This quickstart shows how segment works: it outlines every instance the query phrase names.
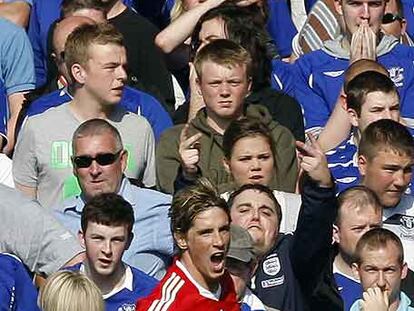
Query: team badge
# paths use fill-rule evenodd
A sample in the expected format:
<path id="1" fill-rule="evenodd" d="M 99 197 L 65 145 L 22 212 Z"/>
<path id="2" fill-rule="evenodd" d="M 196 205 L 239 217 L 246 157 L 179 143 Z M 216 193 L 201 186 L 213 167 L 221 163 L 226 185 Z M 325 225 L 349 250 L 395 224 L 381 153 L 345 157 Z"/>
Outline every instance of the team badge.
<path id="1" fill-rule="evenodd" d="M 273 276 L 277 275 L 279 272 L 281 267 L 279 259 L 277 256 L 276 256 L 265 260 L 263 263 L 263 268 L 264 272 L 268 275 Z"/>
<path id="2" fill-rule="evenodd" d="M 404 74 L 404 68 L 398 67 L 392 67 L 388 69 L 390 75 L 390 79 L 392 80 L 396 87 L 401 87 L 403 86 Z"/>
<path id="3" fill-rule="evenodd" d="M 118 308 L 118 311 L 135 311 L 136 307 L 135 304 L 123 304 L 122 306 Z"/>

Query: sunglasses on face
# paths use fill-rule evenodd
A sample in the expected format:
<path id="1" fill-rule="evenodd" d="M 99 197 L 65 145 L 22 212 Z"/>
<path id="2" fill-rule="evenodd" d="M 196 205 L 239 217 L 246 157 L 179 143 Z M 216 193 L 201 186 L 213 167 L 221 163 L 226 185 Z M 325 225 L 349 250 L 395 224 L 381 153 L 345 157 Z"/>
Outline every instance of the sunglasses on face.
<path id="1" fill-rule="evenodd" d="M 88 156 L 86 155 L 73 157 L 73 163 L 76 168 L 87 168 L 91 165 L 94 160 L 100 165 L 105 166 L 112 164 L 117 160 L 123 150 L 119 150 L 118 152 L 114 153 L 105 153 L 99 154 L 95 157 Z"/>
<path id="2" fill-rule="evenodd" d="M 383 15 L 382 24 L 388 24 L 393 22 L 397 20 L 399 21 L 403 21 L 403 18 L 397 14 L 387 13 Z"/>

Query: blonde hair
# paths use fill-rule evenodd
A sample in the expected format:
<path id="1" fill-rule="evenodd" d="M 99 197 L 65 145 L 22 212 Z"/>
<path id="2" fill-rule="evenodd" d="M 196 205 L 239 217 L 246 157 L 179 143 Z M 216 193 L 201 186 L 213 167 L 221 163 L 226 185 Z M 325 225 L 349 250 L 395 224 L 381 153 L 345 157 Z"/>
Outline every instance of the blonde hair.
<path id="1" fill-rule="evenodd" d="M 186 11 L 184 7 L 183 2 L 182 0 L 175 0 L 175 2 L 171 10 L 170 14 L 170 18 L 171 22 L 172 22 L 178 18 Z"/>
<path id="2" fill-rule="evenodd" d="M 59 271 L 48 278 L 46 283 L 40 292 L 38 304 L 42 311 L 81 311 L 85 310 L 92 311 L 104 311 L 105 307 L 101 292 L 97 286 L 83 274 L 79 272 L 69 271 Z"/>

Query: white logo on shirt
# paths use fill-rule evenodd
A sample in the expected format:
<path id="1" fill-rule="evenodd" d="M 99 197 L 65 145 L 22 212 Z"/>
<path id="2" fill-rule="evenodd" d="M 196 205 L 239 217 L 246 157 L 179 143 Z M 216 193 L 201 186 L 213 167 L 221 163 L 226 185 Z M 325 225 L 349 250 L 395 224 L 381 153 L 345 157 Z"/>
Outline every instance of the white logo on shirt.
<path id="1" fill-rule="evenodd" d="M 275 276 L 279 272 L 281 267 L 280 262 L 278 257 L 271 257 L 273 258 L 266 259 L 263 263 L 263 269 L 266 274 L 271 276 Z"/>

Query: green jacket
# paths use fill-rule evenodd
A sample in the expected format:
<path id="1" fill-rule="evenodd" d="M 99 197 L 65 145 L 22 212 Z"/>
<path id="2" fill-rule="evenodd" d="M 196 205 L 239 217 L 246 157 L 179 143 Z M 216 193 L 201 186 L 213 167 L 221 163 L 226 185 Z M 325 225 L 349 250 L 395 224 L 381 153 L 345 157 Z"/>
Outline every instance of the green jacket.
<path id="1" fill-rule="evenodd" d="M 267 109 L 260 105 L 247 105 L 245 116 L 258 118 L 270 128 L 274 140 L 276 164 L 276 169 L 277 173 L 271 185 L 272 189 L 289 192 L 294 192 L 296 184 L 297 174 L 298 170 L 295 147 L 295 139 L 289 130 L 272 119 Z M 223 141 L 223 135 L 216 132 L 207 124 L 206 112 L 203 108 L 190 123 L 190 136 L 199 132 L 203 134 L 199 141 L 200 143 L 200 159 L 198 166 L 203 177 L 207 177 L 214 185 L 219 186 L 231 182 L 231 177 L 226 171 L 222 163 L 224 156 L 222 147 Z M 180 133 L 184 125 L 177 125 L 165 131 L 161 136 L 157 146 L 156 153 L 157 186 L 161 192 L 174 193 L 174 181 L 178 174 L 180 165 L 179 146 Z"/>

